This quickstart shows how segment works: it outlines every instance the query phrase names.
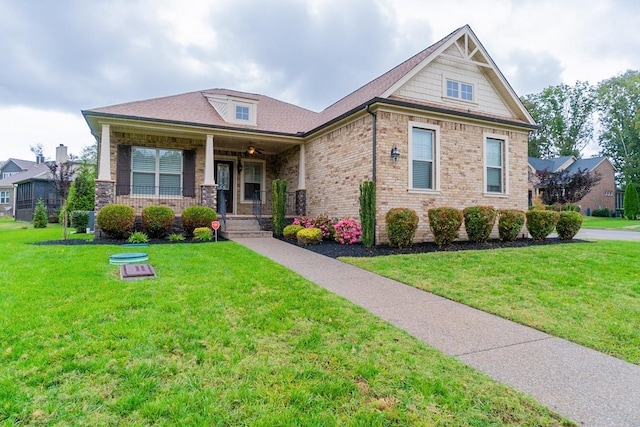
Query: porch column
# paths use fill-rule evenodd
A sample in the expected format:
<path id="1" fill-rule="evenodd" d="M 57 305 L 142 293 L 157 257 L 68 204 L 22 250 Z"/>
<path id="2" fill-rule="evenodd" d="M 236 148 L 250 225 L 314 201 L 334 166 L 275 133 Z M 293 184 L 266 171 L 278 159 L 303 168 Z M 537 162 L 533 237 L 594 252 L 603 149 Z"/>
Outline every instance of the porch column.
<path id="1" fill-rule="evenodd" d="M 213 135 L 206 135 L 205 159 L 204 180 L 203 186 L 209 186 L 215 185 L 214 168 L 214 156 Z"/>
<path id="2" fill-rule="evenodd" d="M 306 216 L 306 170 L 305 149 L 305 145 L 301 143 L 299 154 L 299 167 L 298 174 L 299 172 L 298 188 L 295 194 L 295 214 L 298 216 Z"/>
<path id="3" fill-rule="evenodd" d="M 97 181 L 112 181 L 111 175 L 110 142 L 110 125 L 106 124 L 103 124 L 100 142 L 99 161 L 99 171 Z"/>

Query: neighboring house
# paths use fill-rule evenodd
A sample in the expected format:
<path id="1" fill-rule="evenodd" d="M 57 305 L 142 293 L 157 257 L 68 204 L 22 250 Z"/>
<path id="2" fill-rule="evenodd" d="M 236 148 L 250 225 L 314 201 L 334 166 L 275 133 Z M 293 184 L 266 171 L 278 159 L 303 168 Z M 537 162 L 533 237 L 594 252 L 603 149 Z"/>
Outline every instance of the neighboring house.
<path id="1" fill-rule="evenodd" d="M 204 204 L 229 214 L 228 220 L 254 213 L 254 201 L 263 213 L 269 211 L 268 194 L 273 178 L 285 179 L 290 193 L 289 215 L 359 216 L 359 184 L 366 180 L 375 180 L 377 194 L 376 243 L 387 242 L 384 219 L 387 210 L 396 207 L 414 208 L 420 219 L 416 241 L 431 240 L 427 216 L 428 208 L 447 206 L 462 208 L 474 205 L 489 205 L 499 208 L 527 210 L 527 136 L 536 125 L 518 97 L 468 25 L 463 27 L 318 113 L 262 95 L 222 89 L 214 89 L 87 110 L 82 112 L 98 143 L 98 178 L 96 182 L 96 212 L 109 203 L 125 203 L 139 209 L 150 204 L 166 204 L 179 213 L 190 204 Z"/>
<path id="2" fill-rule="evenodd" d="M 533 157 L 529 157 L 529 163 L 530 171 L 533 175 L 537 171 L 541 171 L 558 172 L 566 170 L 570 173 L 580 170 L 589 172 L 599 174 L 601 178 L 598 184 L 592 188 L 586 196 L 576 204 L 581 207 L 581 214 L 589 215 L 596 209 L 601 209 L 605 208 L 614 213 L 619 207 L 617 202 L 620 202 L 620 209 L 622 201 L 616 193 L 620 191 L 616 189 L 615 178 L 615 169 L 610 161 L 607 157 L 596 157 L 583 159 L 579 159 L 573 156 L 565 156 L 563 157 L 548 159 L 541 159 Z M 530 181 L 529 190 L 529 194 L 530 204 L 543 188 L 537 188 Z"/>
<path id="3" fill-rule="evenodd" d="M 14 184 L 19 178 L 20 174 L 34 167 L 37 162 L 18 159 L 10 158 L 0 166 L 0 216 L 14 216 L 14 210 L 15 188 Z M 38 156 L 38 161 L 41 161 L 40 156 Z"/>

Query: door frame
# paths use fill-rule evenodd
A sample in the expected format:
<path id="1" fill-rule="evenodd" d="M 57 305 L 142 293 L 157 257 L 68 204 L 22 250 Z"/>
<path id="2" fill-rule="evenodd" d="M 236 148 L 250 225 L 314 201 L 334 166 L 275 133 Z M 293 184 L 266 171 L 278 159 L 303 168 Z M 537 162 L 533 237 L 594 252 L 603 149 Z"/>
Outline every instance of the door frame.
<path id="1" fill-rule="evenodd" d="M 227 213 L 232 215 L 237 212 L 238 190 L 237 192 L 238 187 L 237 164 L 237 157 L 225 156 L 222 155 L 218 156 L 214 155 L 214 177 L 217 186 L 217 167 L 216 162 L 221 161 L 228 162 L 232 163 L 232 168 L 230 172 L 234 175 L 233 178 L 233 188 L 231 189 L 232 193 L 233 201 L 233 206 L 227 206 Z"/>

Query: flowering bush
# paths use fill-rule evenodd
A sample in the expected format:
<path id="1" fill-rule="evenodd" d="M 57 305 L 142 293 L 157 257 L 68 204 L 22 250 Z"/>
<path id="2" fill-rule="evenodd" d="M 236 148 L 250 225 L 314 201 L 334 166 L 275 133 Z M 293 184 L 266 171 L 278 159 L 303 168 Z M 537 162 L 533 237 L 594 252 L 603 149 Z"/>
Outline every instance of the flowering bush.
<path id="1" fill-rule="evenodd" d="M 311 219 L 304 216 L 300 216 L 302 217 L 295 217 L 293 221 L 293 225 L 299 225 L 305 228 L 312 228 L 313 226 L 312 221 Z"/>
<path id="2" fill-rule="evenodd" d="M 316 217 L 311 220 L 312 226 L 321 230 L 322 235 L 323 239 L 328 240 L 333 238 L 334 232 L 334 225 L 332 220 L 327 215 L 323 214 Z"/>
<path id="3" fill-rule="evenodd" d="M 334 238 L 338 243 L 343 244 L 353 244 L 358 241 L 362 234 L 361 228 L 361 224 L 352 218 L 346 218 L 338 221 L 334 226 Z"/>

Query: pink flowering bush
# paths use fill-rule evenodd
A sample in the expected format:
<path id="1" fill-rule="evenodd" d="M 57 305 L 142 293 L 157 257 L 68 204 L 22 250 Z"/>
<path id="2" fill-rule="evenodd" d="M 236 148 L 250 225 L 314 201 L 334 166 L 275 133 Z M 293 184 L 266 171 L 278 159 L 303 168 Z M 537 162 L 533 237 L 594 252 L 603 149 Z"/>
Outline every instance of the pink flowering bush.
<path id="1" fill-rule="evenodd" d="M 299 225 L 305 228 L 312 228 L 313 226 L 312 221 L 311 219 L 304 216 L 300 216 L 302 217 L 295 217 L 293 221 L 293 225 Z"/>
<path id="2" fill-rule="evenodd" d="M 338 221 L 334 226 L 334 238 L 338 243 L 343 244 L 352 244 L 357 243 L 362 234 L 361 228 L 361 224 L 353 218 L 346 218 Z"/>
<path id="3" fill-rule="evenodd" d="M 316 217 L 311 220 L 312 226 L 321 230 L 323 240 L 329 240 L 333 238 L 334 234 L 334 221 L 327 216 L 323 214 Z"/>

